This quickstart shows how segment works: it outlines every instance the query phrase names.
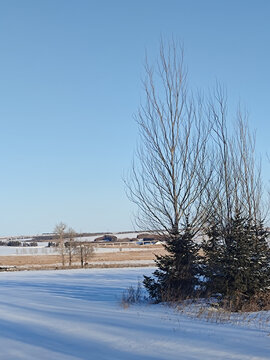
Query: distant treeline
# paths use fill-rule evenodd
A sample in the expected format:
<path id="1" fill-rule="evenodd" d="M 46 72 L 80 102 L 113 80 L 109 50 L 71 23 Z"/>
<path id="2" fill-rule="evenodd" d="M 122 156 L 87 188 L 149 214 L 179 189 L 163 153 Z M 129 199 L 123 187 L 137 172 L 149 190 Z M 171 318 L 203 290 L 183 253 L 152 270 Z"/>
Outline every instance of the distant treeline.
<path id="1" fill-rule="evenodd" d="M 21 247 L 19 246 L 27 247 L 31 246 L 32 247 L 38 246 L 38 243 L 36 241 L 28 242 L 21 242 L 16 240 L 12 240 L 7 242 L 1 241 L 0 242 L 0 246 L 6 246 Z"/>

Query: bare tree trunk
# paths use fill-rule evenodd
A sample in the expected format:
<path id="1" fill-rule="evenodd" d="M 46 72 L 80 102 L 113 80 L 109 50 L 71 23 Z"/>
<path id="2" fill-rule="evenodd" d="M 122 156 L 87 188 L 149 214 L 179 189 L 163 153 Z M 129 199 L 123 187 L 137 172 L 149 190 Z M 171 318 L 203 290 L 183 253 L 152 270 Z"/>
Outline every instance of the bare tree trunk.
<path id="1" fill-rule="evenodd" d="M 84 252 L 83 249 L 84 251 L 84 246 L 82 245 L 80 245 L 80 253 L 81 267 L 82 269 L 84 266 Z"/>
<path id="2" fill-rule="evenodd" d="M 76 245 L 74 240 L 76 235 L 76 232 L 71 228 L 69 228 L 68 231 L 69 242 L 68 243 L 68 250 L 69 266 L 72 266 L 72 261 L 73 255 L 76 251 Z"/>
<path id="3" fill-rule="evenodd" d="M 69 242 L 69 265 L 71 268 L 72 264 L 72 253 L 71 242 Z"/>

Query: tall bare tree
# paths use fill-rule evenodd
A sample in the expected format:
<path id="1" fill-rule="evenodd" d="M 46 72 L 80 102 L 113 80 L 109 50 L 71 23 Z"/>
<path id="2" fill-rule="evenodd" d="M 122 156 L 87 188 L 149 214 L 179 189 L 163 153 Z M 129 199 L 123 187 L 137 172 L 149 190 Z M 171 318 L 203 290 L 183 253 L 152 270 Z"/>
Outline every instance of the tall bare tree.
<path id="1" fill-rule="evenodd" d="M 256 157 L 255 146 L 255 134 L 250 132 L 246 114 L 239 109 L 236 114 L 236 119 L 234 127 L 229 128 L 228 114 L 226 93 L 222 87 L 218 85 L 209 104 L 209 117 L 212 124 L 213 144 L 213 148 L 212 156 L 215 166 L 210 180 L 207 187 L 209 200 L 208 207 L 211 206 L 213 214 L 220 224 L 226 226 L 238 211 L 241 211 L 242 215 L 254 220 L 256 222 L 264 219 L 266 210 L 263 205 L 263 191 L 260 164 Z"/>
<path id="2" fill-rule="evenodd" d="M 207 183 L 211 175 L 211 168 L 207 152 L 207 141 L 210 130 L 210 122 L 204 116 L 203 102 L 200 96 L 195 97 L 190 94 L 187 87 L 187 72 L 183 62 L 183 48 L 173 41 L 165 45 L 161 41 L 159 56 L 155 66 L 151 67 L 146 59 L 145 68 L 146 77 L 143 83 L 145 102 L 140 106 L 136 118 L 139 129 L 140 141 L 130 175 L 126 181 L 128 196 L 139 208 L 137 224 L 146 229 L 162 230 L 178 236 L 182 222 L 188 215 L 192 226 L 198 228 L 203 216 L 202 207 L 202 196 Z"/>
<path id="3" fill-rule="evenodd" d="M 228 115 L 226 95 L 224 90 L 218 85 L 209 104 L 209 114 L 213 127 L 213 155 L 215 166 L 211 179 L 207 186 L 208 200 L 212 210 L 206 228 L 207 238 L 202 244 L 202 249 L 204 253 L 202 271 L 205 280 L 203 286 L 209 296 L 220 294 L 224 305 L 228 303 L 234 311 L 256 306 L 259 310 L 264 307 L 269 293 L 270 257 L 269 246 L 267 242 L 268 232 L 264 229 L 265 211 L 263 199 L 263 190 L 260 166 L 260 161 L 257 160 L 255 144 L 255 134 L 250 132 L 246 114 L 239 109 L 236 114 L 236 121 L 234 125 L 228 121 Z"/>

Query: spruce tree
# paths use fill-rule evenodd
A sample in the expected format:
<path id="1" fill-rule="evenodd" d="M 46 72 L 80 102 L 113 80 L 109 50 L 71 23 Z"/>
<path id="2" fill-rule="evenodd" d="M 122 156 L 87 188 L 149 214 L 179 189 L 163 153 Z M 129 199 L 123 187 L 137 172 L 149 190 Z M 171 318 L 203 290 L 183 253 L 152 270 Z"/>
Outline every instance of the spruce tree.
<path id="1" fill-rule="evenodd" d="M 267 241 L 268 233 L 264 230 L 262 222 L 258 223 L 241 215 L 241 211 L 236 211 L 235 216 L 228 223 L 224 230 L 219 223 L 212 221 L 207 232 L 208 240 L 203 242 L 202 247 L 204 254 L 204 262 L 203 273 L 205 277 L 205 288 L 209 296 L 220 294 L 224 302 L 229 302 L 232 308 L 238 310 L 242 308 L 256 297 L 262 297 L 264 293 L 270 290 L 270 251 Z"/>
<path id="2" fill-rule="evenodd" d="M 165 247 L 168 255 L 157 256 L 155 261 L 158 269 L 153 272 L 153 277 L 144 276 L 144 285 L 148 291 L 151 298 L 157 302 L 166 301 L 173 301 L 182 300 L 194 296 L 196 285 L 198 285 L 198 247 L 194 242 L 194 234 L 189 223 L 188 218 L 186 219 L 182 233 L 171 234 L 167 239 Z"/>

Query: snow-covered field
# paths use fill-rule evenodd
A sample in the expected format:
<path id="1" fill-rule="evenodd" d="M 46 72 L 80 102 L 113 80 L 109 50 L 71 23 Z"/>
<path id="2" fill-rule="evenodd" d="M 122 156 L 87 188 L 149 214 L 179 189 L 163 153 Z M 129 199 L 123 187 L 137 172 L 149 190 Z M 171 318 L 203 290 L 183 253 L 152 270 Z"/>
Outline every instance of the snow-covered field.
<path id="1" fill-rule="evenodd" d="M 27 255 L 56 255 L 57 253 L 57 249 L 53 247 L 47 247 L 47 243 L 45 243 L 41 245 L 36 247 L 22 247 L 4 246 L 0 246 L 0 256 L 9 256 L 22 255 L 20 256 Z"/>
<path id="2" fill-rule="evenodd" d="M 134 305 L 124 310 L 120 305 L 121 295 L 124 289 L 131 285 L 135 285 L 142 275 L 151 273 L 154 268 L 127 268 L 125 269 L 104 269 L 0 273 L 0 359 L 9 360 L 34 360 L 38 359 L 61 360 L 89 359 L 100 360 L 104 359 L 113 360 L 168 360 L 172 359 L 191 360 L 216 360 L 220 359 L 259 360 L 270 358 L 270 329 L 266 327 L 260 328 L 254 323 L 244 322 L 239 325 L 210 323 L 203 320 L 194 319 L 161 305 Z"/>
<path id="3" fill-rule="evenodd" d="M 46 243 L 42 245 L 35 247 L 18 247 L 4 246 L 0 246 L 0 256 L 12 256 L 39 255 L 55 255 L 59 254 L 58 249 L 55 247 L 47 247 Z M 121 249 L 117 243 L 115 247 L 111 246 L 107 247 L 98 246 L 94 247 L 94 251 L 97 253 L 113 253 L 121 251 L 125 252 L 126 251 L 148 251 L 149 249 L 150 248 L 145 248 L 142 246 L 134 247 L 121 247 Z"/>

